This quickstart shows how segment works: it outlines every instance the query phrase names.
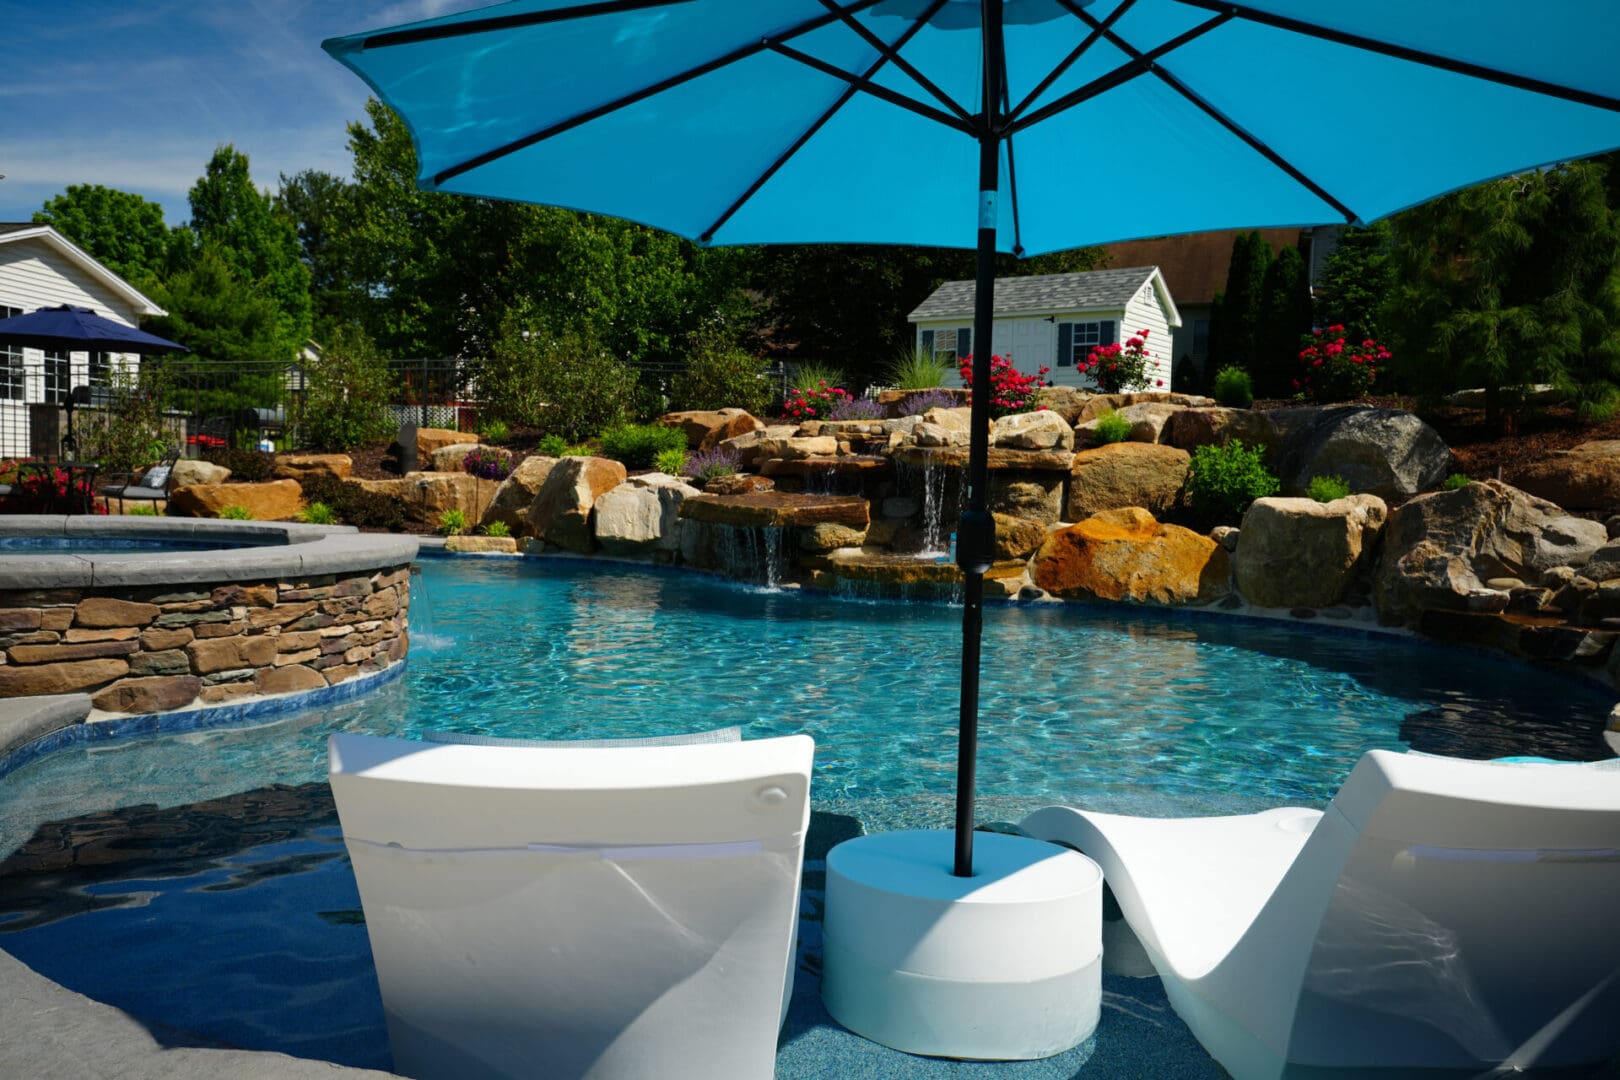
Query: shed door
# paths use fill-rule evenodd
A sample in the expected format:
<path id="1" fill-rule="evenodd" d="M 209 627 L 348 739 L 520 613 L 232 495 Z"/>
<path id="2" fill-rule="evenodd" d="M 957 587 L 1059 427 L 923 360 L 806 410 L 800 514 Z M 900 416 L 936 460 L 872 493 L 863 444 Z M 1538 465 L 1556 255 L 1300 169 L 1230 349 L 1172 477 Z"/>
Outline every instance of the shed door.
<path id="1" fill-rule="evenodd" d="M 995 353 L 1004 356 L 1010 355 L 1016 367 L 1025 373 L 1034 374 L 1041 366 L 1054 367 L 1056 352 L 1056 324 L 1041 318 L 1021 318 L 996 323 L 994 337 Z"/>

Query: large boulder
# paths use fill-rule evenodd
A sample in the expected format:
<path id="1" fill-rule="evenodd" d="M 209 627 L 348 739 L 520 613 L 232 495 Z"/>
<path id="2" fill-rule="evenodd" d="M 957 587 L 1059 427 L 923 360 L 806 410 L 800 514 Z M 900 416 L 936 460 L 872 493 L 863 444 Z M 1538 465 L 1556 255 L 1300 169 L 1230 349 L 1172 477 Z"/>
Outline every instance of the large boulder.
<path id="1" fill-rule="evenodd" d="M 346 454 L 278 454 L 271 474 L 273 479 L 290 479 L 299 481 L 319 475 L 327 475 L 339 480 L 347 480 L 352 472 L 352 458 Z M 176 474 L 176 483 L 180 482 L 178 468 Z"/>
<path id="2" fill-rule="evenodd" d="M 510 475 L 500 483 L 481 516 L 480 523 L 486 526 L 495 522 L 505 523 L 514 535 L 519 534 L 523 516 L 549 475 L 560 459 L 537 455 L 522 459 Z"/>
<path id="3" fill-rule="evenodd" d="M 1072 450 L 1074 446 L 1074 431 L 1059 415 L 1050 411 L 1037 411 L 1004 416 L 994 421 L 990 444 L 1003 448 L 1033 450 Z"/>
<path id="4" fill-rule="evenodd" d="M 593 518 L 595 537 L 604 552 L 619 555 L 637 555 L 660 551 L 679 550 L 681 520 L 678 509 L 686 498 L 699 494 L 696 488 L 678 478 L 659 473 L 653 473 L 629 478 L 596 499 Z"/>
<path id="5" fill-rule="evenodd" d="M 1315 476 L 1339 476 L 1353 491 L 1374 494 L 1386 499 L 1412 495 L 1436 487 L 1452 469 L 1452 453 L 1435 430 L 1411 413 L 1399 410 L 1343 406 L 1314 409 L 1275 410 L 1270 417 L 1279 430 L 1280 444 L 1277 454 L 1277 471 L 1285 493 L 1303 494 Z"/>
<path id="6" fill-rule="evenodd" d="M 231 474 L 230 469 L 202 460 L 181 459 L 175 462 L 172 471 L 170 485 L 171 489 L 200 484 L 216 484 L 225 483 Z"/>
<path id="7" fill-rule="evenodd" d="M 762 444 L 769 440 L 784 440 L 794 437 L 798 430 L 798 425 L 768 425 L 764 429 L 747 433 L 721 441 L 718 445 L 719 449 L 733 452 L 738 455 L 740 466 L 746 468 L 751 467 L 762 455 Z"/>
<path id="8" fill-rule="evenodd" d="M 766 425 L 743 409 L 728 408 L 719 410 L 696 410 L 672 412 L 658 418 L 657 424 L 682 430 L 686 437 L 689 449 L 696 451 L 709 450 L 726 440 L 765 430 Z"/>
<path id="9" fill-rule="evenodd" d="M 1034 584 L 1052 594 L 1071 599 L 1096 599 L 1165 605 L 1206 604 L 1220 599 L 1229 593 L 1229 559 L 1226 551 L 1212 540 L 1180 526 L 1159 524 L 1146 510 L 1134 507 L 1104 512 L 1071 526 L 1050 532 L 1034 558 L 1032 569 Z"/>
<path id="10" fill-rule="evenodd" d="M 1158 517 L 1178 505 L 1191 458 L 1186 451 L 1153 443 L 1123 442 L 1078 452 L 1074 459 L 1063 520 L 1078 522 L 1100 512 L 1132 506 L 1142 507 Z"/>
<path id="11" fill-rule="evenodd" d="M 1040 548 L 1047 535 L 1047 526 L 1043 523 L 999 513 L 993 515 L 995 527 L 994 542 L 994 561 L 1026 560 Z"/>
<path id="12" fill-rule="evenodd" d="M 1511 481 L 1522 490 L 1566 508 L 1581 510 L 1620 510 L 1620 440 L 1602 440 L 1584 443 L 1518 469 L 1509 474 Z"/>
<path id="13" fill-rule="evenodd" d="M 989 479 L 988 502 L 990 511 L 1039 522 L 1047 526 L 1063 519 L 1063 495 L 1065 475 L 1055 471 L 1011 470 L 992 472 Z"/>
<path id="14" fill-rule="evenodd" d="M 462 472 L 466 455 L 479 447 L 477 442 L 458 442 L 435 450 L 424 462 L 427 470 L 435 472 Z"/>
<path id="15" fill-rule="evenodd" d="M 1386 504 L 1376 496 L 1359 494 L 1324 504 L 1305 498 L 1262 498 L 1254 501 L 1245 513 L 1232 565 L 1236 588 L 1251 603 L 1265 608 L 1327 607 L 1340 603 L 1348 593 L 1358 571 L 1368 563 L 1388 514 Z"/>
<path id="16" fill-rule="evenodd" d="M 628 472 L 620 462 L 596 457 L 568 457 L 560 460 L 550 471 L 527 511 L 524 524 L 527 531 L 552 545 L 583 553 L 590 553 L 596 547 L 589 517 L 596 502 L 603 495 L 625 481 Z"/>
<path id="17" fill-rule="evenodd" d="M 477 444 L 481 438 L 476 434 L 438 428 L 422 427 L 415 430 L 416 460 L 420 463 L 430 462 L 434 454 L 445 447 L 460 444 Z"/>
<path id="18" fill-rule="evenodd" d="M 1535 582 L 1550 568 L 1584 565 L 1608 539 L 1604 525 L 1567 515 L 1561 508 L 1494 479 L 1469 484 L 1457 490 L 1420 496 L 1395 509 L 1384 529 L 1383 548 L 1374 580 L 1374 597 L 1380 619 L 1387 623 L 1415 623 L 1425 610 L 1499 611 L 1507 607 L 1509 592 L 1485 585 L 1494 579 Z M 1238 545 L 1248 542 L 1244 533 Z"/>
<path id="19" fill-rule="evenodd" d="M 1189 452 L 1202 445 L 1225 445 L 1235 439 L 1250 447 L 1259 446 L 1269 450 L 1277 444 L 1278 432 L 1268 413 L 1254 410 L 1215 406 L 1196 408 L 1185 408 L 1177 411 L 1166 424 L 1161 441 Z"/>
<path id="20" fill-rule="evenodd" d="M 1183 410 L 1181 406 L 1158 402 L 1139 402 L 1117 410 L 1117 415 L 1132 425 L 1127 439 L 1134 442 L 1149 443 L 1164 443 L 1163 432 L 1176 415 Z"/>
<path id="21" fill-rule="evenodd" d="M 401 484 L 401 500 L 409 520 L 437 527 L 445 511 L 459 510 L 469 524 L 479 523 L 485 508 L 491 504 L 499 485 L 496 481 L 482 479 L 460 472 L 412 472 L 403 478 Z"/>
<path id="22" fill-rule="evenodd" d="M 797 460 L 812 457 L 835 456 L 838 452 L 838 442 L 834 436 L 817 436 L 813 437 L 762 438 L 757 446 L 757 460 L 770 459 Z"/>
<path id="23" fill-rule="evenodd" d="M 297 481 L 287 479 L 258 483 L 196 484 L 172 490 L 166 511 L 173 516 L 218 518 L 228 507 L 242 507 L 252 520 L 278 520 L 292 518 L 303 508 L 302 491 Z"/>

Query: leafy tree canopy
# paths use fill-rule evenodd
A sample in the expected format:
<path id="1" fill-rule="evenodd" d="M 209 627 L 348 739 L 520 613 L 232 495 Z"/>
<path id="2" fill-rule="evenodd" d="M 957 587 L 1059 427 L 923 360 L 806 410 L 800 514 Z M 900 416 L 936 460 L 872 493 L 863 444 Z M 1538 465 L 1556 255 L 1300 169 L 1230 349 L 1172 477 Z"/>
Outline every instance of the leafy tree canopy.
<path id="1" fill-rule="evenodd" d="M 127 281 L 146 291 L 166 270 L 172 234 L 164 222 L 161 206 L 135 194 L 95 184 L 70 185 L 65 192 L 47 201 L 33 216 L 34 223 L 48 224 Z"/>
<path id="2" fill-rule="evenodd" d="M 1379 311 L 1387 300 L 1392 281 L 1389 253 L 1393 235 L 1390 223 L 1385 219 L 1365 227 L 1347 227 L 1341 233 L 1336 247 L 1326 260 L 1315 297 L 1316 323 L 1321 326 L 1342 325 L 1353 340 L 1382 339 Z"/>

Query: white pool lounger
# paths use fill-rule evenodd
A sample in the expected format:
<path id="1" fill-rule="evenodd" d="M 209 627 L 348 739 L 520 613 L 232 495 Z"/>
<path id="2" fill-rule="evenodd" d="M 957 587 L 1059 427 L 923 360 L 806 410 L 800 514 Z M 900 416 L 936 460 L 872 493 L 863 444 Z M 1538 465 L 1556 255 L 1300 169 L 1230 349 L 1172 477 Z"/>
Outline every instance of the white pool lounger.
<path id="1" fill-rule="evenodd" d="M 1598 765 L 1488 763 L 1372 750 L 1360 760 L 1326 811 L 1279 809 L 1249 816 L 1150 820 L 1049 806 L 1023 821 L 1031 836 L 1073 846 L 1098 862 L 1120 908 L 1177 1011 L 1211 1055 L 1238 1079 L 1482 1071 L 1602 1063 L 1620 1051 L 1620 773 Z"/>
<path id="2" fill-rule="evenodd" d="M 359 887 L 383 999 L 396 1071 L 419 1078 L 770 1078 L 793 957 L 813 743 L 807 736 L 693 745 L 600 747 L 444 744 L 336 734 L 330 739 L 330 781 Z"/>

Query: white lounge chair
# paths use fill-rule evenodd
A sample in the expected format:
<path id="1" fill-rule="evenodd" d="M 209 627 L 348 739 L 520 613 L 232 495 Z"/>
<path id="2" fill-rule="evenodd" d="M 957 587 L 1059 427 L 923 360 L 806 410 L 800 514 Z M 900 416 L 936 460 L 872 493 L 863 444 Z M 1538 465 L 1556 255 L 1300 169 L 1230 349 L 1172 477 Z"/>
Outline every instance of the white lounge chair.
<path id="1" fill-rule="evenodd" d="M 420 1078 L 770 1078 L 792 970 L 813 744 L 808 736 L 677 746 L 458 745 L 334 734 L 329 743 L 331 786 L 359 887 L 398 1072 Z"/>
<path id="2" fill-rule="evenodd" d="M 1021 823 L 1028 834 L 1077 848 L 1099 863 L 1120 911 L 1158 973 L 1172 1005 L 1210 1054 L 1239 1080 L 1285 1076 L 1325 1077 L 1428 1070 L 1484 1071 L 1600 1063 L 1620 1052 L 1620 775 L 1597 765 L 1501 765 L 1374 750 L 1362 758 L 1326 811 L 1282 809 L 1238 817 L 1151 820 L 1049 806 Z M 1119 936 L 1105 934 L 1105 967 Z"/>

